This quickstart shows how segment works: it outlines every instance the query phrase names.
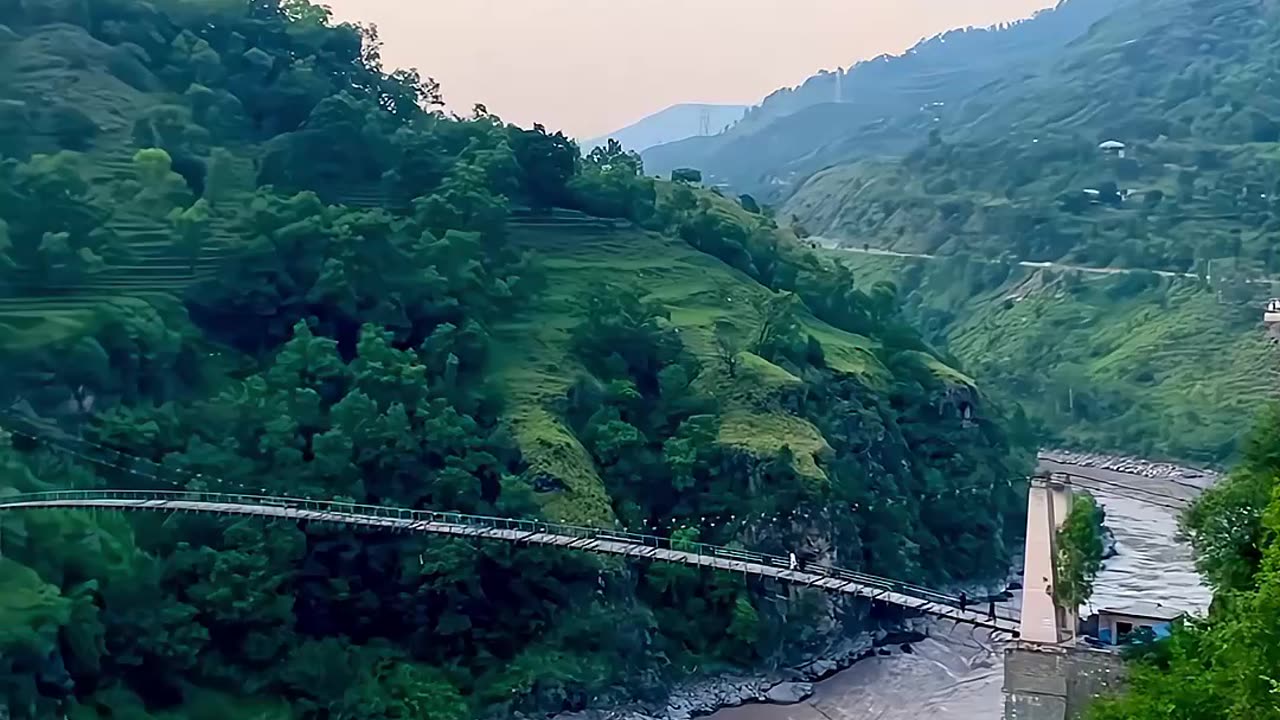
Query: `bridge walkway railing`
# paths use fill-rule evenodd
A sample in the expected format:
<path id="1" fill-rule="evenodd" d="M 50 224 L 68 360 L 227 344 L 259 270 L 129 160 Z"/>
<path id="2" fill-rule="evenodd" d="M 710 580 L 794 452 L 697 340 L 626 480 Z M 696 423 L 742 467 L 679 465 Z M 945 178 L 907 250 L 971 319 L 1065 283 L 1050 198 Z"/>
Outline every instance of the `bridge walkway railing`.
<path id="1" fill-rule="evenodd" d="M 61 490 L 0 496 L 0 511 L 48 508 L 109 508 L 129 510 L 161 510 L 171 503 L 199 503 L 200 507 L 186 509 L 201 512 L 247 514 L 236 509 L 241 507 L 271 508 L 306 512 L 309 520 L 349 525 L 375 525 L 410 530 L 415 526 L 448 526 L 453 528 L 511 532 L 529 536 L 551 536 L 573 540 L 618 543 L 785 570 L 790 570 L 790 559 L 782 556 L 652 535 L 535 520 L 413 509 L 327 500 L 319 500 L 239 493 L 172 490 Z M 841 568 L 808 564 L 804 572 L 862 585 L 869 589 L 909 597 L 922 603 L 959 607 L 959 598 L 922 586 Z M 1018 617 L 998 608 L 995 620 L 1016 624 Z M 387 521 L 383 523 L 369 523 L 369 519 Z"/>

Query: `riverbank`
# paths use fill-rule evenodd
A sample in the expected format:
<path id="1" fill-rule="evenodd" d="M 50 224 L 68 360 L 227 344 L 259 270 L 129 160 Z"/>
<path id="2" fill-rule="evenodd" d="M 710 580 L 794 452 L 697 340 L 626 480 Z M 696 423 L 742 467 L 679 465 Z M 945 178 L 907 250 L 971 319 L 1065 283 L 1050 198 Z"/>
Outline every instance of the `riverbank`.
<path id="1" fill-rule="evenodd" d="M 880 629 L 843 638 L 801 665 L 752 673 L 705 676 L 674 686 L 663 703 L 641 703 L 557 714 L 550 720 L 689 720 L 702 717 L 720 718 L 722 712 L 747 707 L 771 708 L 785 713 L 822 693 L 830 694 L 833 680 L 848 675 L 853 669 L 866 664 L 876 665 L 867 673 L 878 674 L 880 665 L 901 656 L 911 656 L 917 664 L 946 666 L 984 665 L 977 657 L 991 655 L 996 644 L 988 639 L 986 631 L 937 621 L 928 617 L 906 618 L 898 629 Z M 964 591 L 979 603 L 989 597 L 1001 604 L 1017 601 L 1016 594 L 1008 595 L 1008 588 L 1020 578 L 1021 556 L 1018 552 L 1004 581 L 950 588 L 953 593 Z M 936 659 L 937 648 L 947 646 L 946 663 Z M 976 648 L 982 652 L 961 662 L 960 655 Z M 953 643 L 957 633 L 965 637 L 961 646 Z M 535 720 L 530 717 L 518 715 L 511 720 Z"/>
<path id="2" fill-rule="evenodd" d="M 708 720 L 962 720 L 999 718 L 1004 704 L 1003 654 L 984 632 L 961 628 L 951 630 L 943 625 L 922 642 L 913 644 L 911 652 L 867 659 L 815 685 L 813 696 L 802 704 L 789 707 L 751 705 L 719 711 Z M 1119 554 L 1106 563 L 1095 584 L 1095 593 L 1085 613 L 1104 607 L 1123 609 L 1157 597 L 1161 603 L 1199 615 L 1206 611 L 1212 596 L 1195 571 L 1190 548 L 1177 540 L 1177 510 L 1149 503 L 1134 493 L 1099 494 L 1115 536 Z M 1087 469 L 1088 474 L 1169 493 L 1189 491 L 1181 477 L 1161 480 L 1125 475 L 1111 470 Z"/>
<path id="3" fill-rule="evenodd" d="M 1058 464 L 1094 469 L 1105 470 L 1153 479 L 1187 480 L 1202 481 L 1206 486 L 1217 479 L 1217 473 L 1213 470 L 1184 466 L 1171 463 L 1145 460 L 1140 458 L 1066 450 L 1046 450 L 1040 452 L 1038 457 L 1042 463 L 1046 461 Z"/>
<path id="4" fill-rule="evenodd" d="M 866 659 L 816 685 L 813 696 L 801 704 L 793 706 L 748 705 L 716 712 L 708 720 L 910 720 L 995 720 L 1002 705 L 1003 671 L 1001 645 L 993 643 L 985 632 L 962 627 L 947 632 L 941 627 L 934 636 L 911 646 L 911 652 L 900 652 Z"/>
<path id="5" fill-rule="evenodd" d="M 849 638 L 802 666 L 753 674 L 701 678 L 674 688 L 662 706 L 638 705 L 557 715 L 554 720 L 685 720 L 708 715 L 717 720 L 791 720 L 856 717 L 892 711 L 883 718 L 957 718 L 986 717 L 1001 705 L 1002 673 L 999 652 L 983 634 L 917 618 L 905 625 L 910 632 L 930 637 L 910 644 L 911 652 L 904 652 L 899 644 L 880 647 L 889 636 L 886 631 Z M 1110 561 L 1118 544 L 1120 558 L 1105 565 L 1095 600 L 1110 606 L 1120 606 L 1157 586 L 1192 609 L 1206 602 L 1187 549 L 1174 542 L 1176 515 L 1169 509 L 1145 503 L 1142 493 L 1135 499 L 1104 492 L 1099 494 L 1115 536 L 1108 541 Z M 1191 498 L 1198 494 L 1189 485 L 1208 486 L 1217 476 L 1210 471 L 1104 454 L 1053 450 L 1040 453 L 1042 471 L 1069 472 L 1074 467 L 1091 475 Z M 964 588 L 972 598 L 1004 589 Z M 1017 561 L 1009 580 L 1016 579 Z"/>
<path id="6" fill-rule="evenodd" d="M 684 720 L 711 715 L 721 710 L 751 704 L 783 706 L 797 704 L 809 698 L 815 692 L 813 683 L 828 679 L 866 659 L 901 652 L 903 646 L 925 639 L 932 623 L 927 618 L 914 618 L 906 621 L 901 631 L 878 630 L 843 639 L 812 660 L 798 666 L 743 676 L 729 675 L 701 678 L 673 689 L 664 704 L 659 706 L 642 704 L 605 710 L 594 710 L 556 715 L 553 720 Z"/>

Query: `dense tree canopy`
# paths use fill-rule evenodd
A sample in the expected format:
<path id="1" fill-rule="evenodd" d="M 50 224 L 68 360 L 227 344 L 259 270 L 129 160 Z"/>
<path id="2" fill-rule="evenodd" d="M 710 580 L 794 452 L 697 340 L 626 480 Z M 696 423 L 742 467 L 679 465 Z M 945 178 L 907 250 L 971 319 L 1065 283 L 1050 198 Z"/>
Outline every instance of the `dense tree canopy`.
<path id="1" fill-rule="evenodd" d="M 467 119 L 441 113 L 438 87 L 414 71 L 385 72 L 373 29 L 335 23 L 327 10 L 304 0 L 1 2 L 0 58 L 23 57 L 0 82 L 0 337 L 5 349 L 0 385 L 0 494 L 70 488 L 222 489 L 520 517 L 548 517 L 567 480 L 537 466 L 513 430 L 511 377 L 567 367 L 576 380 L 539 398 L 608 499 L 596 523 L 771 551 L 802 548 L 816 559 L 938 585 L 1004 577 L 1028 453 L 999 410 L 901 321 L 892 284 L 864 288 L 802 248 L 753 204 L 647 178 L 638 157 L 613 143 L 584 156 L 563 133 L 511 126 L 480 107 Z M 15 720 L 178 717 L 413 718 L 443 720 L 579 709 L 594 701 L 658 694 L 676 676 L 768 661 L 817 648 L 839 613 L 850 632 L 897 618 L 804 592 L 779 608 L 774 585 L 687 568 L 623 563 L 560 551 L 255 520 L 44 512 L 5 517 L 0 536 L 0 714 Z M 518 358 L 498 333 L 539 309 L 568 305 L 511 237 L 546 226 L 541 237 L 622 229 L 660 248 L 667 242 L 748 289 L 761 322 L 726 328 L 720 361 L 673 323 L 670 309 L 619 269 L 553 327 L 524 331 L 564 335 L 565 354 Z M 758 418 L 803 430 L 813 447 L 741 447 Z M 748 376 L 762 371 L 788 383 L 766 410 L 725 406 L 722 398 L 759 391 Z M 857 346 L 856 357 L 828 358 L 829 351 Z"/>
<path id="2" fill-rule="evenodd" d="M 1056 540 L 1055 575 L 1054 597 L 1063 608 L 1078 608 L 1088 601 L 1092 594 L 1095 580 L 1102 567 L 1105 550 L 1104 526 L 1105 512 L 1091 495 L 1084 493 L 1075 496 L 1067 516 L 1057 532 Z"/>
<path id="3" fill-rule="evenodd" d="M 1220 485 L 1205 493 L 1184 519 L 1185 529 L 1195 548 L 1199 568 L 1216 590 L 1209 616 L 1177 627 L 1169 639 L 1144 648 L 1136 654 L 1131 688 L 1123 697 L 1103 703 L 1089 717 L 1098 720 L 1190 720 L 1204 718 L 1269 720 L 1280 717 L 1280 705 L 1276 699 L 1276 668 L 1280 666 L 1280 614 L 1276 614 L 1280 591 L 1280 483 L 1280 424 L 1274 411 L 1256 426 L 1243 461 Z"/>

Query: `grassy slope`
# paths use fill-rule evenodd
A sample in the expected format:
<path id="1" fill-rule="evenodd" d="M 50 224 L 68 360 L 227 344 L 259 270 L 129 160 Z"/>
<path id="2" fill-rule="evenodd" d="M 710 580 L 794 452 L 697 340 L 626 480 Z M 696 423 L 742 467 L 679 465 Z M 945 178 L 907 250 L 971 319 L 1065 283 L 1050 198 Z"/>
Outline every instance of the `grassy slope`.
<path id="1" fill-rule="evenodd" d="M 936 261 L 846 254 L 831 253 L 853 268 L 859 281 L 901 280 L 914 264 L 921 266 L 923 281 L 915 291 L 923 307 L 912 311 L 923 315 L 932 310 L 955 313 L 946 331 L 947 347 L 988 391 L 1009 394 L 1056 434 L 1059 442 L 1096 449 L 1142 452 L 1198 461 L 1219 461 L 1234 449 L 1240 430 L 1274 392 L 1275 353 L 1262 328 L 1250 319 L 1241 319 L 1193 281 L 1171 281 L 1133 297 L 1117 297 L 1109 291 L 1119 279 L 1087 278 L 1073 291 L 1051 273 L 1019 268 L 999 287 L 971 294 Z M 1068 385 L 1079 393 L 1075 415 L 1069 412 Z"/>
<path id="2" fill-rule="evenodd" d="M 545 296 L 520 317 L 497 328 L 499 373 L 507 398 L 510 427 L 533 470 L 559 480 L 566 491 L 549 495 L 546 508 L 549 516 L 572 522 L 608 523 L 612 515 L 606 491 L 587 453 L 561 418 L 558 407 L 581 368 L 569 352 L 569 330 L 581 321 L 584 299 L 597 282 L 636 286 L 667 307 L 688 348 L 703 361 L 704 371 L 698 382 L 720 402 L 724 415 L 720 441 L 758 457 L 771 455 L 787 444 L 795 452 L 798 471 L 820 482 L 825 477 L 819 463 L 828 443 L 812 425 L 784 410 L 780 399 L 801 380 L 759 357 L 746 354 L 737 378 L 730 378 L 716 357 L 713 330 L 717 321 L 728 321 L 749 334 L 759 323 L 753 300 L 770 292 L 743 274 L 677 240 L 637 230 L 574 231 L 522 228 L 514 232 L 513 242 L 530 251 L 547 273 L 548 289 Z M 872 340 L 840 331 L 811 317 L 805 317 L 806 330 L 822 340 L 831 367 L 876 382 L 887 372 L 869 352 Z"/>
<path id="3" fill-rule="evenodd" d="M 169 225 L 161 218 L 143 217 L 126 209 L 118 211 L 106 226 L 116 232 L 132 256 L 124 265 L 114 266 L 71 289 L 52 289 L 35 294 L 27 290 L 16 296 L 0 297 L 0 349 L 17 350 L 37 347 L 92 330 L 103 307 L 116 303 L 132 304 L 178 296 L 191 284 L 211 273 L 225 251 L 228 218 L 215 216 L 194 272 L 169 241 Z M 0 40 L 0 99 L 27 100 L 46 97 L 54 87 L 57 98 L 86 113 L 100 129 L 92 147 L 85 153 L 82 173 L 98 193 L 105 193 L 106 182 L 133 178 L 133 124 L 151 110 L 169 100 L 164 94 L 134 88 L 107 72 L 108 59 L 115 50 L 70 25 L 49 25 L 15 41 Z M 235 192 L 248 192 L 254 184 L 251 165 L 241 156 L 233 168 Z M 118 210 L 119 202 L 104 195 L 107 206 Z"/>
<path id="4" fill-rule="evenodd" d="M 1115 162 L 1100 155 L 1066 161 L 1037 161 L 1035 177 L 1019 184 L 1012 199 L 994 185 L 984 186 L 977 176 L 988 172 L 998 177 L 1006 170 L 1000 159 L 952 173 L 914 173 L 896 160 L 876 159 L 835 166 L 814 174 L 780 211 L 782 217 L 796 216 L 809 232 L 905 252 L 941 253 L 974 251 L 993 256 L 1008 250 L 1021 259 L 1073 262 L 1088 265 L 1145 267 L 1183 271 L 1191 268 L 1158 259 L 1170 255 L 1171 246 L 1199 247 L 1211 256 L 1225 258 L 1233 237 L 1244 237 L 1247 255 L 1264 236 L 1250 221 L 1252 210 L 1219 208 L 1208 198 L 1208 181 L 1202 182 L 1193 199 L 1176 202 L 1178 165 L 1163 161 L 1192 152 L 1185 143 L 1156 143 L 1142 159 L 1140 176 L 1117 181 L 1136 196 L 1119 208 L 1093 207 L 1079 214 L 1057 210 L 1056 199 L 1063 192 L 1078 191 L 1116 178 Z M 1194 148 L 1216 150 L 1226 169 L 1219 174 L 1274 177 L 1280 143 L 1252 143 L 1233 145 L 1198 143 Z M 1018 213 L 1045 219 L 1066 239 L 1051 252 L 1043 248 L 1020 250 L 1005 231 L 992 231 L 987 224 Z M 1119 245 L 1133 236 L 1134 228 L 1141 228 L 1143 244 L 1155 258 L 1135 263 L 1117 255 Z M 949 223 L 943 210 L 948 205 L 973 209 L 964 223 Z M 957 180 L 958 190 L 932 193 L 926 185 L 945 177 Z M 1168 199 L 1157 209 L 1143 207 L 1144 194 L 1158 190 Z M 1103 244 L 1088 242 L 1094 236 L 1107 239 Z M 1091 141 L 1079 141 L 1080 148 L 1092 147 Z M 1109 246 L 1109 252 L 1098 255 L 1099 246 Z"/>

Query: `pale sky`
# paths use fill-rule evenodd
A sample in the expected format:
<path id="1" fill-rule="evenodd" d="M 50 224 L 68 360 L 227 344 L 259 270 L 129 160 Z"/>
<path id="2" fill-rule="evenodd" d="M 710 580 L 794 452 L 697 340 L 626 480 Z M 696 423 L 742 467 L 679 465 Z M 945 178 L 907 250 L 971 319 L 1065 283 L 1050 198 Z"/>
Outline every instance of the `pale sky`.
<path id="1" fill-rule="evenodd" d="M 387 67 L 414 67 L 440 82 L 449 108 L 465 113 L 478 101 L 509 122 L 527 125 L 537 122 L 580 138 L 602 135 L 675 103 L 688 102 L 754 104 L 776 88 L 798 84 L 819 70 L 840 67 L 887 52 L 901 52 L 925 36 L 968 25 L 981 26 L 1028 16 L 1054 0 L 321 0 L 332 7 L 338 19 L 377 24 L 385 46 L 383 56 Z"/>

